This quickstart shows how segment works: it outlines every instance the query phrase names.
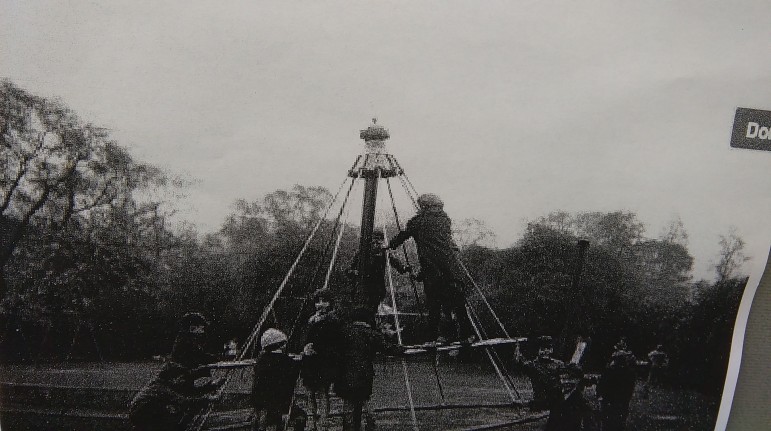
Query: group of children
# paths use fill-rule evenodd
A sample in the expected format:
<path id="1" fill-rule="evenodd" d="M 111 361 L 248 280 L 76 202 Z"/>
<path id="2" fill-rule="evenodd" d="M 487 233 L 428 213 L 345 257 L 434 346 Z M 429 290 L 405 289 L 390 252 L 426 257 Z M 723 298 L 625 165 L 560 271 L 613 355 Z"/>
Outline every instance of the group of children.
<path id="1" fill-rule="evenodd" d="M 466 276 L 457 254 L 458 248 L 452 238 L 451 221 L 443 209 L 443 203 L 437 195 L 428 194 L 418 197 L 419 211 L 407 224 L 405 229 L 386 244 L 384 232 L 374 230 L 369 262 L 360 262 L 361 253 L 356 254 L 348 271 L 349 277 L 357 279 L 364 290 L 364 302 L 348 312 L 344 319 L 335 308 L 333 296 L 326 290 L 317 291 L 314 296 L 316 312 L 309 320 L 307 340 L 301 355 L 290 357 L 286 352 L 286 337 L 276 329 L 269 329 L 262 336 L 262 350 L 256 362 L 253 393 L 256 415 L 255 429 L 281 425 L 280 415 L 294 424 L 296 429 L 303 429 L 308 415 L 293 402 L 294 384 L 299 371 L 308 393 L 309 403 L 313 412 L 313 429 L 327 429 L 330 406 L 329 391 L 334 384 L 334 391 L 343 401 L 343 430 L 360 430 L 363 422 L 366 430 L 374 429 L 374 421 L 368 404 L 373 390 L 375 354 L 382 352 L 396 352 L 400 347 L 388 342 L 383 332 L 373 327 L 378 307 L 386 294 L 386 275 L 389 265 L 402 274 L 408 273 L 423 282 L 428 311 L 429 340 L 442 342 L 457 339 L 466 343 L 472 340 L 472 329 L 466 312 L 463 288 Z M 416 242 L 421 273 L 414 275 L 412 269 L 390 253 L 411 237 Z M 456 331 L 446 337 L 438 337 L 441 316 L 456 322 Z"/>
<path id="2" fill-rule="evenodd" d="M 601 429 L 605 431 L 624 430 L 626 426 L 630 402 L 634 393 L 637 379 L 638 369 L 641 364 L 629 349 L 623 336 L 614 346 L 613 351 L 604 369 L 597 375 L 588 375 L 583 373 L 581 365 L 581 357 L 575 358 L 568 364 L 553 357 L 553 340 L 549 335 L 537 338 L 538 354 L 533 360 L 525 360 L 518 346 L 515 355 L 515 362 L 523 373 L 530 379 L 533 391 L 533 398 L 529 405 L 532 410 L 537 411 L 549 410 L 549 416 L 543 430 L 548 431 L 566 431 L 588 429 Z M 650 372 L 647 386 L 651 386 L 651 379 L 656 379 L 656 384 L 661 382 L 659 376 L 665 372 L 668 362 L 668 356 L 663 350 L 663 346 L 659 346 L 649 354 L 650 364 Z M 599 409 L 584 397 L 583 388 L 596 384 L 596 393 Z"/>
<path id="3" fill-rule="evenodd" d="M 301 377 L 307 392 L 312 414 L 312 430 L 327 430 L 329 425 L 330 391 L 333 386 L 336 395 L 343 400 L 343 430 L 360 430 L 364 420 L 364 430 L 375 430 L 375 424 L 369 404 L 373 389 L 375 356 L 379 353 L 398 352 L 399 347 L 388 342 L 383 334 L 372 326 L 370 309 L 363 306 L 354 309 L 347 320 L 341 319 L 334 306 L 334 301 L 329 291 L 322 289 L 314 294 L 316 312 L 309 320 L 309 326 L 305 346 L 300 355 L 291 355 L 286 352 L 287 339 L 284 333 L 274 328 L 266 329 L 261 338 L 262 350 L 255 363 L 254 385 L 252 390 L 255 413 L 254 430 L 281 429 L 291 423 L 294 430 L 304 430 L 307 422 L 307 414 L 294 399 L 297 376 Z"/>
<path id="4" fill-rule="evenodd" d="M 252 400 L 255 411 L 253 426 L 254 430 L 284 429 L 291 423 L 296 431 L 305 429 L 308 414 L 294 401 L 296 380 L 300 376 L 308 391 L 314 430 L 327 429 L 330 406 L 329 394 L 333 384 L 335 393 L 343 400 L 343 430 L 360 430 L 364 420 L 366 431 L 375 427 L 369 404 L 373 389 L 375 355 L 382 352 L 396 352 L 401 348 L 388 341 L 383 332 L 373 327 L 378 306 L 387 292 L 385 280 L 388 264 L 402 273 L 408 273 L 423 282 L 428 312 L 428 329 L 430 341 L 448 341 L 443 337 L 437 337 L 442 316 L 456 322 L 457 331 L 447 337 L 467 342 L 472 340 L 472 329 L 468 318 L 463 288 L 467 276 L 457 255 L 458 249 L 452 238 L 450 219 L 444 211 L 441 199 L 435 195 L 428 194 L 418 197 L 419 211 L 407 224 L 405 229 L 386 244 L 383 231 L 373 231 L 372 253 L 369 262 L 359 262 L 358 253 L 349 269 L 349 275 L 356 278 L 365 291 L 366 300 L 354 308 L 348 307 L 344 317 L 336 309 L 332 295 L 324 289 L 314 293 L 315 314 L 310 317 L 306 343 L 301 355 L 287 354 L 287 335 L 275 328 L 268 328 L 260 337 L 261 351 L 255 361 Z M 205 364 L 217 361 L 205 356 L 200 339 L 208 323 L 198 314 L 203 326 L 184 323 L 185 327 L 175 344 L 170 363 L 158 375 L 134 400 L 130 417 L 136 431 L 163 429 L 185 429 L 194 415 L 214 397 L 221 382 L 217 380 L 197 380 L 210 374 Z M 413 275 L 412 268 L 389 254 L 410 237 L 416 242 L 421 273 Z M 160 387 L 167 393 L 166 397 L 182 395 L 168 402 L 158 395 Z M 167 412 L 168 420 L 158 427 L 160 410 Z M 185 405 L 183 410 L 174 406 Z"/>

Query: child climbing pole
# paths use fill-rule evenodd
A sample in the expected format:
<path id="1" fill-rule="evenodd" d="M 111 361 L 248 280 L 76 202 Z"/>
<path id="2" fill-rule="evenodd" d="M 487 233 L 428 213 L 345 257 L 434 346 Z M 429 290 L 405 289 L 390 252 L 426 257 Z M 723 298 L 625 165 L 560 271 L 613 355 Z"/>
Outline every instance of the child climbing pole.
<path id="1" fill-rule="evenodd" d="M 366 292 L 366 308 L 370 310 L 370 313 L 373 318 L 377 313 L 379 305 L 387 293 L 386 286 L 386 259 L 389 259 L 391 267 L 397 270 L 400 274 L 411 273 L 411 267 L 406 265 L 396 257 L 392 255 L 387 257 L 386 254 L 390 252 L 385 246 L 385 236 L 382 230 L 376 228 L 372 233 L 372 243 L 369 263 L 363 267 L 360 263 L 361 257 L 361 253 L 356 253 L 352 261 L 349 269 L 347 273 L 350 278 L 355 278 L 361 276 L 363 280 L 363 286 Z"/>

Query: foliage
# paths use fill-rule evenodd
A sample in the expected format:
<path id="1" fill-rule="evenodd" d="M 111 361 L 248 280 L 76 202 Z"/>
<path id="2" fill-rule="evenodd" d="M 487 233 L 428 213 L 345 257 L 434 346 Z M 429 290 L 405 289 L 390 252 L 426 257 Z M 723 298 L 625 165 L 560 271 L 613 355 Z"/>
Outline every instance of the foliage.
<path id="1" fill-rule="evenodd" d="M 157 169 L 150 165 L 135 162 L 125 150 L 110 139 L 108 131 L 82 121 L 62 103 L 32 95 L 4 80 L 0 85 L 2 132 L 0 139 L 3 151 L 0 167 L 2 174 L 0 181 L 1 198 L 0 209 L 3 218 L 16 221 L 0 251 L 0 262 L 6 264 L 26 229 L 33 224 L 44 229 L 57 230 L 65 228 L 74 216 L 87 220 L 101 216 L 113 207 L 128 207 L 131 203 L 134 190 L 153 184 L 163 184 L 167 178 Z"/>
<path id="2" fill-rule="evenodd" d="M 726 281 L 733 277 L 736 271 L 740 269 L 741 265 L 749 259 L 743 252 L 745 244 L 744 240 L 738 235 L 735 227 L 731 227 L 727 235 L 720 235 L 720 245 L 719 260 L 715 267 L 718 282 Z"/>
<path id="3" fill-rule="evenodd" d="M 135 359 L 169 352 L 178 318 L 188 311 L 202 311 L 213 321 L 212 349 L 231 337 L 244 340 L 294 263 L 310 232 L 318 222 L 319 230 L 297 265 L 268 321 L 300 339 L 304 320 L 310 312 L 309 294 L 326 284 L 343 298 L 350 297 L 351 281 L 344 275 L 359 245 L 357 226 L 336 223 L 337 210 L 325 213 L 333 196 L 323 187 L 294 186 L 291 190 L 278 190 L 252 201 L 238 200 L 218 232 L 202 235 L 191 227 L 167 228 L 172 200 L 163 195 L 180 184 L 156 167 L 134 160 L 127 150 L 111 140 L 108 130 L 83 122 L 61 102 L 34 96 L 6 81 L 0 87 L 1 169 L 0 188 L 0 318 L 5 329 L 0 341 L 7 359 L 63 359 L 74 356 L 75 346 L 92 341 L 103 358 Z M 630 211 L 569 213 L 560 210 L 528 223 L 523 236 L 513 247 L 494 249 L 494 234 L 480 219 L 456 221 L 454 232 L 464 263 L 511 334 L 527 336 L 556 335 L 559 355 L 569 355 L 575 335 L 593 338 L 589 367 L 602 368 L 618 338 L 626 336 L 633 351 L 641 357 L 658 343 L 668 347 L 679 380 L 712 392 L 722 386 L 736 311 L 747 280 L 737 276 L 747 257 L 743 254 L 744 242 L 734 229 L 721 237 L 716 283 L 691 282 L 693 259 L 688 250 L 688 235 L 680 219 L 673 220 L 656 239 L 645 236 L 646 226 Z M 421 290 L 405 277 L 394 277 L 401 311 L 420 311 Z M 491 313 L 479 312 L 485 328 L 497 327 Z M 467 291 L 476 310 L 485 310 L 471 285 Z M 328 272 L 338 231 L 342 233 L 334 267 Z M 414 246 L 398 258 L 417 264 Z M 590 241 L 585 252 L 578 248 L 580 238 Z M 12 335 L 19 334 L 21 343 L 10 343 Z M 386 226 L 391 237 L 398 229 Z"/>
<path id="4" fill-rule="evenodd" d="M 481 246 L 494 247 L 495 243 L 495 234 L 483 221 L 473 218 L 461 220 L 453 224 L 453 236 L 456 242 L 461 249 L 465 249 L 469 247 L 476 247 Z"/>
<path id="5" fill-rule="evenodd" d="M 59 330 L 64 320 L 73 340 L 81 330 L 81 319 L 86 326 L 100 325 L 95 316 L 111 316 L 104 304 L 111 303 L 111 309 L 124 303 L 115 299 L 147 288 L 154 270 L 153 258 L 168 242 L 170 234 L 164 227 L 167 202 L 149 201 L 144 197 L 155 189 L 168 187 L 166 174 L 151 165 L 135 161 L 124 148 L 112 141 L 107 130 L 84 122 L 61 102 L 32 95 L 7 81 L 0 83 L 0 144 L 3 148 L 0 164 L 0 222 L 2 237 L 0 248 L 0 312 L 8 327 L 31 321 L 47 340 L 52 328 Z M 43 347 L 33 343 L 30 352 Z M 60 357 L 68 353 L 64 351 L 53 352 Z"/>
<path id="6" fill-rule="evenodd" d="M 565 212 L 555 212 L 528 224 L 524 237 L 511 248 L 499 250 L 471 246 L 463 251 L 463 259 L 510 331 L 523 336 L 553 335 L 558 338 L 558 354 L 568 357 L 575 335 L 590 336 L 593 342 L 589 367 L 603 367 L 616 341 L 623 336 L 641 359 L 659 343 L 670 350 L 679 380 L 691 384 L 704 381 L 693 377 L 697 373 L 708 382 L 722 385 L 732 329 L 743 287 L 741 280 L 691 283 L 693 259 L 687 248 L 687 233 L 679 220 L 673 221 L 658 239 L 644 238 L 645 227 L 631 212 L 569 214 Z M 579 238 L 588 238 L 591 242 L 584 259 L 579 284 L 573 285 L 580 258 L 577 243 Z M 487 326 L 495 324 L 487 315 Z M 703 389 L 715 389 L 707 385 L 702 385 Z"/>
<path id="7" fill-rule="evenodd" d="M 675 362 L 674 366 L 681 381 L 711 393 L 720 394 L 725 380 L 732 341 L 734 327 L 740 302 L 748 280 L 747 278 L 733 278 L 712 284 L 701 282 L 696 284 L 696 301 L 689 309 L 688 318 L 683 324 L 672 347 Z"/>
<path id="8" fill-rule="evenodd" d="M 163 277 L 163 300 L 170 304 L 183 305 L 184 310 L 197 309 L 215 318 L 217 330 L 226 338 L 234 336 L 242 340 L 248 335 L 267 303 L 281 283 L 294 262 L 308 235 L 319 221 L 331 200 L 331 195 L 325 188 L 296 185 L 291 191 L 279 190 L 254 201 L 238 200 L 234 206 L 234 212 L 227 217 L 220 231 L 199 241 L 191 231 L 181 251 L 168 258 Z M 291 332 L 299 315 L 306 316 L 311 304 L 307 299 L 314 290 L 323 286 L 339 226 L 328 219 L 324 219 L 288 282 L 271 318 L 287 332 Z M 357 247 L 357 234 L 352 226 L 343 226 L 340 251 L 336 257 L 336 270 L 330 274 L 330 284 L 340 286 L 348 283 L 343 273 Z M 299 311 L 305 306 L 306 313 Z"/>

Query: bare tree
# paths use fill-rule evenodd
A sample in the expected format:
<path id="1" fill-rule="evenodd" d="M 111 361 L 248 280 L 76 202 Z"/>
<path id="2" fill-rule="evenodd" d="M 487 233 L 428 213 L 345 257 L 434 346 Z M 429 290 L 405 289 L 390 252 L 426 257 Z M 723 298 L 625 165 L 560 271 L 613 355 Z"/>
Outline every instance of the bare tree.
<path id="1" fill-rule="evenodd" d="M 127 151 L 111 140 L 107 130 L 81 121 L 73 112 L 60 101 L 47 99 L 33 95 L 5 80 L 0 83 L 0 145 L 2 152 L 0 159 L 0 221 L 2 236 L 0 247 L 0 298 L 5 294 L 5 267 L 12 257 L 19 243 L 32 226 L 50 232 L 62 231 L 76 215 L 82 222 L 97 218 L 106 211 L 116 208 L 134 209 L 143 215 L 148 209 L 141 206 L 137 207 L 132 195 L 133 191 L 151 184 L 157 185 L 166 183 L 165 175 L 155 167 L 135 162 Z M 158 205 L 149 205 L 156 210 Z"/>
<path id="2" fill-rule="evenodd" d="M 679 216 L 676 216 L 662 231 L 660 238 L 663 241 L 673 244 L 678 244 L 687 247 L 688 243 L 688 236 L 683 223 Z"/>
<path id="3" fill-rule="evenodd" d="M 486 225 L 483 221 L 472 218 L 461 220 L 453 225 L 453 235 L 459 247 L 462 249 L 472 246 L 495 246 L 495 234 Z"/>
<path id="4" fill-rule="evenodd" d="M 745 245 L 744 240 L 738 235 L 736 227 L 731 226 L 727 235 L 720 235 L 720 242 L 719 240 L 720 249 L 719 260 L 715 267 L 718 282 L 722 282 L 735 277 L 736 273 L 746 261 L 751 260 L 743 252 Z"/>

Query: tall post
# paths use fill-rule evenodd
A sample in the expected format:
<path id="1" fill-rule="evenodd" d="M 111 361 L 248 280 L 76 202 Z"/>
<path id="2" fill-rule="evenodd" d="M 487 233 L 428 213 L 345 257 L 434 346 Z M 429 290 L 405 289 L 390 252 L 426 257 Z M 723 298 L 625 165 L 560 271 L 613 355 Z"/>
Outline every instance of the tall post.
<path id="1" fill-rule="evenodd" d="M 577 241 L 577 257 L 574 265 L 569 299 L 571 304 L 568 305 L 567 316 L 560 337 L 560 349 L 563 355 L 571 351 L 575 346 L 576 336 L 586 337 L 590 335 L 585 332 L 588 332 L 585 306 L 586 302 L 585 297 L 585 292 L 581 287 L 580 281 L 586 256 L 586 252 L 590 242 L 584 238 Z"/>
<path id="2" fill-rule="evenodd" d="M 373 119 L 372 124 L 366 129 L 360 131 L 360 138 L 365 141 L 365 148 L 364 155 L 349 173 L 351 177 L 364 179 L 365 183 L 363 201 L 359 249 L 358 277 L 355 288 L 352 293 L 352 305 L 366 305 L 370 299 L 370 293 L 366 282 L 372 258 L 372 237 L 374 229 L 378 186 L 379 179 L 392 177 L 399 174 L 398 168 L 393 165 L 386 150 L 385 141 L 390 137 L 387 129 L 377 123 L 377 119 Z"/>
<path id="3" fill-rule="evenodd" d="M 372 237 L 374 227 L 377 196 L 378 184 L 378 179 L 374 171 L 375 175 L 369 174 L 365 176 L 365 187 L 364 191 L 360 238 L 359 253 L 360 258 L 359 263 L 359 268 L 360 278 L 363 277 L 365 270 L 368 266 L 367 263 L 371 261 L 372 255 L 371 251 Z"/>

